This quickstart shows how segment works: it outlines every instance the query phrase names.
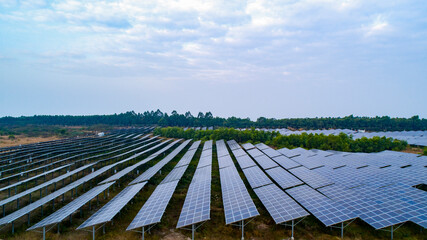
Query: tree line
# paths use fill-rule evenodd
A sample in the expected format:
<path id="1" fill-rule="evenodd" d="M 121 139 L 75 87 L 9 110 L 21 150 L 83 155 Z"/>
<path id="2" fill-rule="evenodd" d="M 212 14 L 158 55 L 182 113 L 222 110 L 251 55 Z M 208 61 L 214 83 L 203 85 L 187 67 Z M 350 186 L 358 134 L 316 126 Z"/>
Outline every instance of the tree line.
<path id="1" fill-rule="evenodd" d="M 281 148 L 285 147 L 291 149 L 299 147 L 310 149 L 332 150 L 348 152 L 378 152 L 386 150 L 394 150 L 399 151 L 407 148 L 407 142 L 390 138 L 380 137 L 353 139 L 352 136 L 342 133 L 338 135 L 329 135 L 308 133 L 286 135 L 282 135 L 277 132 L 268 132 L 256 130 L 254 128 L 241 131 L 231 128 L 221 128 L 213 130 L 199 130 L 189 129 L 184 131 L 181 127 L 170 127 L 160 128 L 154 129 L 154 135 L 158 135 L 169 138 L 179 138 L 199 140 L 218 140 L 220 139 L 229 140 L 233 139 L 240 143 L 244 143 L 248 142 L 255 143 L 263 142 L 276 148 Z"/>
<path id="2" fill-rule="evenodd" d="M 146 111 L 142 113 L 137 113 L 130 111 L 125 113 L 106 115 L 75 116 L 65 115 L 43 115 L 12 117 L 4 117 L 0 118 L 0 125 L 54 125 L 77 126 L 88 126 L 97 124 L 101 124 L 119 126 L 146 125 L 171 126 L 194 127 L 208 127 L 249 128 L 253 127 L 260 128 L 278 128 L 301 129 L 350 129 L 357 130 L 361 129 L 369 131 L 402 131 L 427 130 L 427 119 L 420 119 L 418 115 L 410 118 L 392 118 L 388 116 L 378 117 L 356 117 L 352 115 L 344 117 L 304 118 L 292 118 L 280 119 L 260 117 L 255 121 L 245 118 L 230 117 L 226 118 L 218 117 L 214 117 L 210 111 L 205 113 L 199 112 L 196 117 L 189 111 L 183 114 L 173 111 L 170 115 L 158 110 L 156 111 Z"/>

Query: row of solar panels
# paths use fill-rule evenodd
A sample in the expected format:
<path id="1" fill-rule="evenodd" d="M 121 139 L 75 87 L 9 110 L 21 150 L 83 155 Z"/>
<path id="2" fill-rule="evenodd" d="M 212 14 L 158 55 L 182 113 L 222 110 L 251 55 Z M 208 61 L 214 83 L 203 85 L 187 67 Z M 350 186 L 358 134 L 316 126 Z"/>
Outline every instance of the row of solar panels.
<path id="1" fill-rule="evenodd" d="M 119 140 L 115 146 L 105 148 L 105 146 L 95 147 L 92 150 L 81 153 L 76 154 L 71 156 L 54 161 L 48 164 L 43 165 L 39 167 L 31 168 L 25 171 L 21 171 L 20 173 L 10 175 L 6 177 L 1 178 L 0 181 L 6 184 L 4 187 L 0 188 L 0 191 L 15 188 L 15 194 L 16 192 L 16 188 L 31 181 L 35 180 L 37 186 L 37 180 L 42 177 L 46 177 L 47 174 L 53 174 L 65 169 L 70 172 L 70 168 L 77 168 L 81 163 L 89 162 L 94 159 L 103 157 L 107 157 L 109 155 L 125 151 L 129 149 L 134 149 L 131 151 L 125 154 L 129 154 L 138 150 L 144 147 L 146 143 L 153 139 L 146 140 L 150 136 L 146 134 L 146 136 L 142 138 L 134 139 L 132 142 L 122 143 Z M 113 157 L 118 158 L 124 156 L 123 152 Z M 10 184 L 10 180 L 16 180 L 17 179 L 19 181 L 12 184 Z M 89 155 L 91 156 L 80 159 L 83 155 Z M 110 160 L 110 158 L 104 158 L 104 162 Z M 94 155 L 94 154 L 102 152 L 104 153 Z M 39 170 L 43 173 L 38 174 Z M 7 181 L 7 184 L 4 182 Z"/>

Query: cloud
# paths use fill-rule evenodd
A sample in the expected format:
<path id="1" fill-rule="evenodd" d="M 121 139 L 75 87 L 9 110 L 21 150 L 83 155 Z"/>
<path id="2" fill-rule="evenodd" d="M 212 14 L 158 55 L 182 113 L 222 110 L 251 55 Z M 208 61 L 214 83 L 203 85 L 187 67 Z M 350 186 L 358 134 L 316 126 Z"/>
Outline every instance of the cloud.
<path id="1" fill-rule="evenodd" d="M 166 79 L 165 73 L 173 72 L 184 79 L 193 76 L 200 76 L 200 79 L 216 79 L 221 82 L 238 78 L 242 81 L 250 81 L 262 79 L 265 74 L 274 79 L 281 79 L 286 73 L 291 72 L 295 79 L 311 73 L 315 75 L 326 62 L 341 64 L 347 56 L 354 56 L 356 62 L 358 53 L 354 46 L 363 47 L 365 37 L 375 41 L 376 37 L 392 32 L 396 27 L 391 25 L 396 14 L 402 6 L 401 2 L 390 3 L 381 1 L 355 0 L 308 0 L 300 1 L 252 0 L 247 2 L 219 1 L 164 0 L 156 1 L 87 1 L 69 0 L 49 2 L 34 1 L 25 5 L 12 1 L 3 1 L 1 3 L 16 7 L 0 12 L 0 17 L 18 29 L 22 26 L 33 26 L 35 32 L 43 33 L 39 40 L 42 47 L 29 49 L 33 55 L 52 62 L 53 67 L 57 62 L 74 70 L 88 66 L 109 66 L 131 75 L 147 75 L 147 69 Z M 23 54 L 9 50 L 9 54 Z"/>
<path id="2" fill-rule="evenodd" d="M 368 37 L 379 35 L 390 32 L 392 28 L 382 15 L 377 15 L 379 16 L 376 16 L 373 22 L 369 25 L 365 27 L 363 27 L 363 29 L 365 32 L 365 36 Z"/>

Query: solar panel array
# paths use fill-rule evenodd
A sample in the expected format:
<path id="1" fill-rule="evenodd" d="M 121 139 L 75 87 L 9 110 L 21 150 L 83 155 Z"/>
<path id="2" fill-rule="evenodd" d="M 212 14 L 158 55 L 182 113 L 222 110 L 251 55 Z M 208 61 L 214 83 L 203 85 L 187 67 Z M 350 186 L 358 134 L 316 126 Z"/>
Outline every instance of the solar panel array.
<path id="1" fill-rule="evenodd" d="M 261 169 L 257 165 L 252 167 L 243 169 L 244 174 L 257 195 L 269 213 L 277 224 L 283 223 L 292 220 L 307 216 L 310 214 L 306 211 L 284 192 L 273 183 Z M 236 142 L 234 140 L 230 140 L 227 144 L 232 144 Z M 232 150 L 233 154 L 237 149 Z"/>
<path id="2" fill-rule="evenodd" d="M 161 218 L 174 191 L 179 181 L 167 182 L 169 183 L 160 184 L 154 191 L 133 220 L 126 230 L 130 230 L 160 222 Z"/>
<path id="3" fill-rule="evenodd" d="M 153 166 L 144 172 L 139 176 L 133 180 L 130 184 L 133 184 L 141 182 L 147 181 L 152 177 L 161 169 L 175 157 L 188 145 L 191 140 L 186 140 L 164 158 Z M 179 141 L 175 141 L 163 149 L 151 155 L 144 160 L 144 162 L 146 162 L 150 160 L 155 158 L 178 142 Z M 180 159 L 186 162 L 189 160 L 187 158 L 191 157 L 190 159 L 191 161 L 192 155 L 196 152 L 192 150 L 190 150 L 182 157 L 184 158 Z"/>
<path id="4" fill-rule="evenodd" d="M 179 181 L 188 167 L 188 165 L 183 165 L 182 166 L 183 162 L 188 162 L 188 158 L 193 158 L 195 151 L 190 150 L 185 154 L 190 156 L 182 157 L 177 165 L 166 177 L 156 188 L 155 190 L 149 198 L 145 203 L 134 219 L 128 227 L 127 230 L 132 230 L 137 228 L 146 226 L 154 224 L 160 222 L 166 208 L 177 186 Z"/>
<path id="5" fill-rule="evenodd" d="M 427 183 L 427 157 L 419 157 L 413 154 L 385 151 L 378 153 L 347 153 L 334 151 L 308 150 L 300 148 L 275 150 L 262 143 L 258 144 L 244 144 L 242 149 L 238 143 L 232 140 L 228 144 L 250 185 L 276 223 L 282 223 L 312 214 L 328 227 L 358 217 L 376 229 L 384 228 L 410 221 L 424 228 L 427 228 L 427 193 L 412 186 Z M 67 169 L 66 173 L 21 192 L 0 201 L 0 206 L 10 203 L 38 190 L 42 191 L 55 183 L 55 190 L 36 201 L 23 206 L 19 209 L 0 219 L 0 225 L 10 223 L 64 194 L 105 173 L 148 152 L 167 144 L 169 140 L 159 143 L 160 140 L 147 139 L 148 135 L 141 138 L 142 132 L 119 133 L 94 140 L 89 139 L 67 140 L 7 150 L 0 152 L 0 173 L 5 175 L 0 181 L 19 180 L 0 188 L 2 192 Z M 235 166 L 224 141 L 220 140 L 216 143 L 226 224 L 234 223 L 255 216 L 259 214 Z M 201 156 L 178 221 L 177 228 L 183 227 L 203 222 L 210 219 L 212 155 L 213 141 L 208 141 L 204 144 Z M 127 230 L 159 223 L 166 208 L 179 182 L 200 145 L 200 141 L 193 144 L 171 172 L 166 176 L 146 202 Z M 114 198 L 82 224 L 78 229 L 89 227 L 108 222 L 138 193 L 151 177 L 174 158 L 191 141 L 189 140 L 176 147 L 171 153 L 141 175 Z M 180 140 L 176 140 L 145 159 L 116 173 L 82 195 L 31 227 L 30 230 L 58 223 L 73 213 L 110 186 L 118 179 L 171 148 Z M 78 178 L 56 190 L 57 183 L 90 168 L 92 172 Z M 95 170 L 101 164 L 109 164 Z"/>
<path id="6" fill-rule="evenodd" d="M 183 227 L 206 221 L 210 219 L 211 188 L 211 177 L 212 165 L 205 165 L 207 161 L 205 161 L 201 167 L 199 162 L 191 183 L 188 189 L 187 194 L 179 219 L 177 224 L 177 228 Z M 212 155 L 208 153 L 212 153 L 212 147 L 208 148 L 204 148 L 204 152 L 210 152 L 201 155 L 211 156 L 211 164 L 212 162 Z"/>
<path id="7" fill-rule="evenodd" d="M 253 189 L 267 210 L 274 220 L 276 224 L 283 223 L 292 220 L 304 217 L 310 214 L 305 210 L 284 192 L 275 185 L 271 184 L 259 188 Z"/>
<path id="8" fill-rule="evenodd" d="M 176 140 L 165 147 L 154 153 L 145 159 L 120 171 L 101 182 L 100 184 L 103 184 L 111 181 L 115 181 L 119 179 L 127 174 L 131 172 L 140 166 L 146 163 L 155 158 L 172 147 L 173 146 L 181 140 Z M 130 160 L 138 157 L 161 146 L 169 142 L 171 140 L 167 140 L 151 148 L 134 155 L 132 157 L 128 158 Z"/>
<path id="9" fill-rule="evenodd" d="M 356 214 L 350 210 L 342 206 L 335 201 L 331 200 L 315 190 L 306 185 L 302 185 L 286 190 L 287 193 L 324 224 L 327 226 L 331 226 L 339 223 L 357 218 Z"/>
<path id="10" fill-rule="evenodd" d="M 36 224 L 29 228 L 28 230 L 31 230 L 47 226 L 54 224 L 59 223 L 67 217 L 79 209 L 89 201 L 94 198 L 113 184 L 115 182 L 110 183 L 94 187 L 90 190 L 63 207 Z"/>
<path id="11" fill-rule="evenodd" d="M 79 186 L 104 173 L 112 168 L 117 165 L 128 161 L 128 159 L 125 159 L 107 166 L 101 168 L 96 171 L 92 170 L 93 172 L 65 186 L 60 189 L 55 191 L 44 197 L 24 207 L 22 207 L 18 210 L 0 219 L 0 225 L 11 223 L 17 219 L 29 213 L 39 207 L 45 204 L 69 191 Z M 89 164 L 69 172 L 45 183 L 37 186 L 21 193 L 15 195 L 2 201 L 3 204 L 12 201 L 37 190 L 44 188 L 51 184 L 69 177 L 83 170 L 93 166 L 104 160 L 100 160 L 96 162 L 91 164 Z"/>

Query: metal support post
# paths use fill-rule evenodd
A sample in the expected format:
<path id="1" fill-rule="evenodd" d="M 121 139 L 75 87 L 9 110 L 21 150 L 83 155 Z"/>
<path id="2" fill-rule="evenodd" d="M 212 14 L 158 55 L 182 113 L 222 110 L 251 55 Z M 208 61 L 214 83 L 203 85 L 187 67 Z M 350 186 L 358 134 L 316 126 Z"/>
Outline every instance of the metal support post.
<path id="1" fill-rule="evenodd" d="M 341 222 L 341 239 L 343 239 L 344 231 L 344 224 L 345 223 Z"/>
<path id="2" fill-rule="evenodd" d="M 295 239 L 294 238 L 294 219 L 292 219 L 292 224 L 291 228 L 292 228 L 291 236 L 291 240 Z"/>
<path id="3" fill-rule="evenodd" d="M 192 240 L 194 240 L 195 229 L 194 228 L 194 224 L 192 224 Z"/>
<path id="4" fill-rule="evenodd" d="M 244 240 L 244 220 L 241 221 L 242 227 L 242 235 L 241 239 Z"/>

